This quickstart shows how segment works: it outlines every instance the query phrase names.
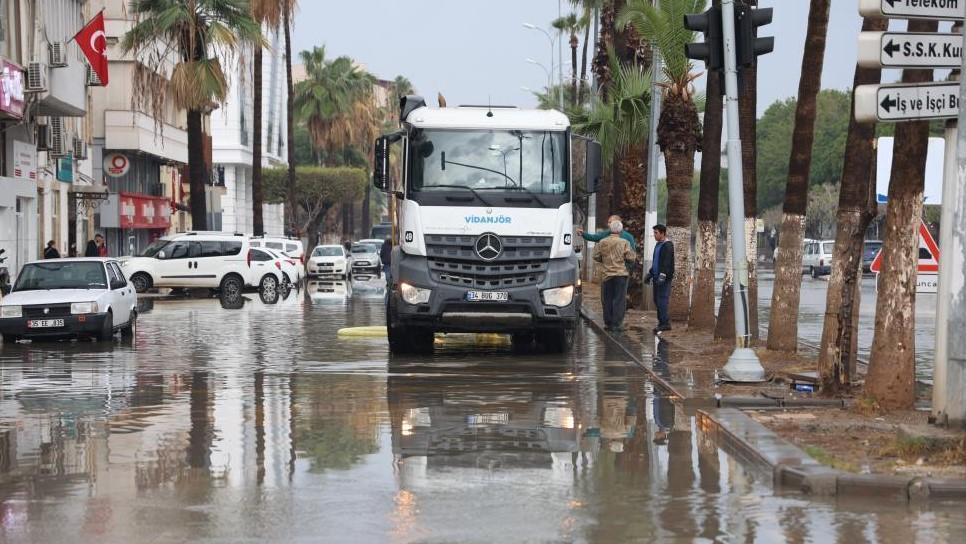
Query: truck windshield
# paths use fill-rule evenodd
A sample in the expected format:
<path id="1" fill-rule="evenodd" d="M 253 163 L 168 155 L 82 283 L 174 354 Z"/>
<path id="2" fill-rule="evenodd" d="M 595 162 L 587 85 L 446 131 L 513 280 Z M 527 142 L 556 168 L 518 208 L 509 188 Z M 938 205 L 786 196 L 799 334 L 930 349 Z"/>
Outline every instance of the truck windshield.
<path id="1" fill-rule="evenodd" d="M 415 129 L 410 136 L 411 153 L 410 184 L 411 191 L 449 191 L 460 188 L 476 191 L 517 191 L 539 195 L 569 195 L 569 172 L 567 168 L 567 134 L 561 131 L 468 130 Z"/>

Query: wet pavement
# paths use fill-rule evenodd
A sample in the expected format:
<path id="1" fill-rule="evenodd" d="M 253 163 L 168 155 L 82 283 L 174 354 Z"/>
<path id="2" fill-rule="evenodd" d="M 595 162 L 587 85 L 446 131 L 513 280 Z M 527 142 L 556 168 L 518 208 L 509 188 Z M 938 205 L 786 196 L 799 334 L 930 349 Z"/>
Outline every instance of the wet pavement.
<path id="1" fill-rule="evenodd" d="M 770 475 L 744 465 L 715 446 L 693 418 L 651 384 L 643 370 L 627 362 L 622 350 L 582 327 L 574 353 L 566 357 L 514 352 L 500 336 L 452 336 L 439 340 L 433 357 L 390 358 L 383 337 L 339 337 L 339 328 L 383 323 L 382 295 L 374 287 L 315 282 L 272 305 L 252 295 L 229 304 L 214 299 L 144 300 L 137 338 L 132 344 L 75 342 L 0 346 L 0 542 L 583 542 L 672 541 L 954 542 L 966 532 L 966 510 L 958 504 L 917 507 L 874 499 L 826 501 L 774 493 Z M 659 358 L 653 368 L 667 373 L 668 362 Z"/>

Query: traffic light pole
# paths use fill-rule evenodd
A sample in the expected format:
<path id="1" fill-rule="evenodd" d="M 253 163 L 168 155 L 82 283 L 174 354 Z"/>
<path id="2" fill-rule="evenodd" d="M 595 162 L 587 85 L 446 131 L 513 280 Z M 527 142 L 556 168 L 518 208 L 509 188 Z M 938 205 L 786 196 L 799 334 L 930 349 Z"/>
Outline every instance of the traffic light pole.
<path id="1" fill-rule="evenodd" d="M 725 85 L 725 97 L 727 117 L 727 148 L 729 199 L 729 206 L 732 235 L 732 263 L 734 276 L 733 289 L 736 335 L 736 347 L 723 370 L 726 380 L 740 382 L 758 382 L 764 380 L 764 371 L 755 352 L 750 348 L 751 340 L 748 292 L 748 268 L 746 254 L 745 236 L 739 235 L 744 232 L 744 214 L 743 179 L 739 123 L 738 88 L 738 72 L 736 47 L 735 0 L 721 0 L 721 14 L 724 51 Z"/>

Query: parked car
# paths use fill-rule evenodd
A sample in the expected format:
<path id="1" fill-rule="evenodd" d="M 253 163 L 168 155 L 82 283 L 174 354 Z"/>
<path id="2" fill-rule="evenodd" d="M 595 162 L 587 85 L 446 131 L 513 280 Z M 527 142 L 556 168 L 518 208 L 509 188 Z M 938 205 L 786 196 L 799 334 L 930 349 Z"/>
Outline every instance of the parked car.
<path id="1" fill-rule="evenodd" d="M 283 271 L 283 258 L 269 250 L 256 248 L 249 248 L 247 256 L 247 263 L 248 269 L 246 285 L 255 286 L 262 297 L 272 301 L 277 300 L 278 296 L 287 285 Z"/>
<path id="2" fill-rule="evenodd" d="M 834 240 L 806 240 L 804 245 L 803 260 L 803 270 L 814 278 L 824 275 L 830 274 L 834 248 Z"/>
<path id="3" fill-rule="evenodd" d="M 864 243 L 862 261 L 863 271 L 867 273 L 871 272 L 870 267 L 876 256 L 882 247 L 882 240 L 866 240 Z"/>
<path id="4" fill-rule="evenodd" d="M 261 249 L 258 251 L 264 251 L 274 256 L 281 267 L 280 269 L 283 275 L 282 282 L 290 287 L 297 285 L 300 272 L 303 268 L 301 263 L 297 260 L 287 255 L 283 252 L 269 249 Z"/>
<path id="5" fill-rule="evenodd" d="M 358 241 L 357 243 L 362 244 L 367 244 L 376 246 L 377 249 L 383 245 L 384 241 L 379 239 L 369 238 L 371 239 L 363 239 Z"/>
<path id="6" fill-rule="evenodd" d="M 298 239 L 277 238 L 269 237 L 253 237 L 250 241 L 251 247 L 272 249 L 289 257 L 299 261 L 298 277 L 292 280 L 297 283 L 304 279 L 305 275 L 304 267 L 305 263 L 305 253 L 302 241 Z"/>
<path id="7" fill-rule="evenodd" d="M 351 274 L 350 261 L 351 263 L 351 256 L 342 245 L 321 245 L 314 248 L 309 259 L 308 268 L 309 277 L 336 276 L 344 280 L 348 278 Z"/>
<path id="8" fill-rule="evenodd" d="M 155 287 L 180 288 L 208 288 L 234 292 L 241 291 L 246 287 L 258 287 L 261 276 L 252 276 L 248 258 L 249 238 L 241 234 L 205 232 L 190 232 L 159 239 L 146 248 L 140 256 L 121 259 L 122 268 L 139 294 Z"/>
<path id="9" fill-rule="evenodd" d="M 110 340 L 118 330 L 125 337 L 132 337 L 135 333 L 137 317 L 137 296 L 133 287 L 127 280 L 116 260 L 100 258 L 70 258 L 29 262 L 22 267 L 11 293 L 0 301 L 0 333 L 5 344 L 22 338 L 93 337 L 99 340 Z"/>
<path id="10" fill-rule="evenodd" d="M 374 276 L 378 278 L 381 274 L 381 262 L 379 254 L 380 245 L 357 243 L 351 246 L 351 272 L 354 277 L 358 278 L 364 276 Z"/>

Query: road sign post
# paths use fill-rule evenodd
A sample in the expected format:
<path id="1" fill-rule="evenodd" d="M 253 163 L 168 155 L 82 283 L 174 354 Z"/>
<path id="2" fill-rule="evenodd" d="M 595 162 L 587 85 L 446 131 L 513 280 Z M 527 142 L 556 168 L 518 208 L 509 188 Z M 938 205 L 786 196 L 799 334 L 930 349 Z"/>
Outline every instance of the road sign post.
<path id="1" fill-rule="evenodd" d="M 935 82 L 937 83 L 911 84 L 862 85 L 855 89 L 855 119 L 860 122 L 897 122 L 904 121 L 954 118 L 959 115 L 959 84 L 954 82 Z"/>
<path id="2" fill-rule="evenodd" d="M 876 32 L 862 32 L 859 37 L 858 54 L 858 64 L 863 67 L 904 68 L 957 68 L 961 65 L 962 49 L 962 35 L 957 33 Z"/>
<path id="3" fill-rule="evenodd" d="M 863 17 L 877 17 L 909 19 L 958 20 L 962 20 L 966 14 L 966 0 L 860 0 L 859 11 Z"/>

